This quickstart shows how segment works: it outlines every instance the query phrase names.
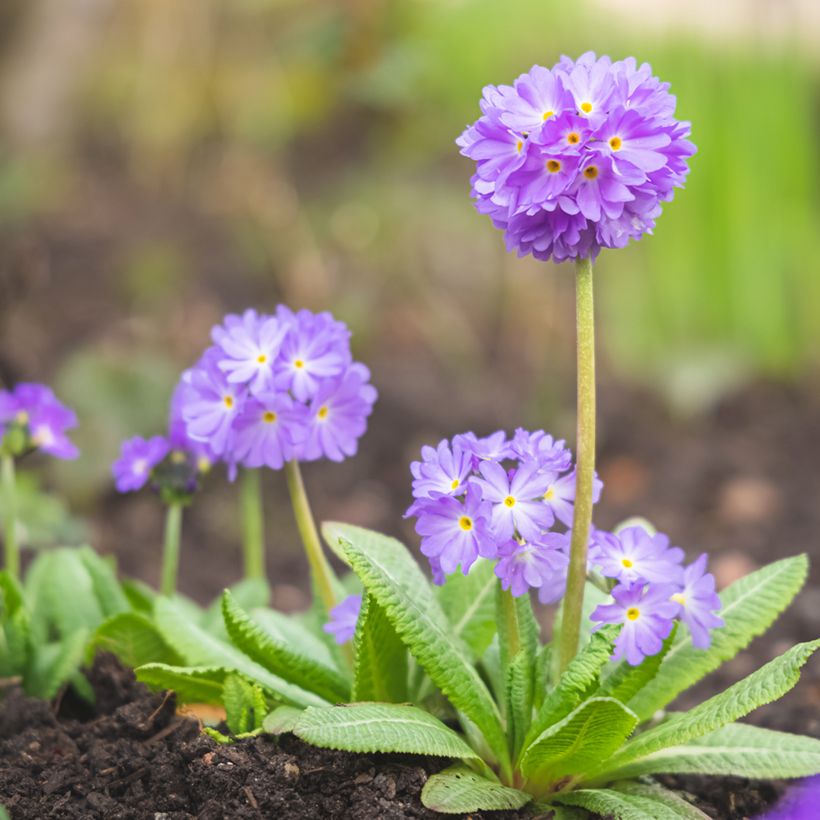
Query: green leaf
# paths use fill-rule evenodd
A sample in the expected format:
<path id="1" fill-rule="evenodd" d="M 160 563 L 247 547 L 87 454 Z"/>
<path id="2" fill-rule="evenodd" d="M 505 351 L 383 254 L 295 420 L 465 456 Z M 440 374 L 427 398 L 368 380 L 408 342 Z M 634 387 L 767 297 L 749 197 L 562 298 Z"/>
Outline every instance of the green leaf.
<path id="1" fill-rule="evenodd" d="M 503 770 L 510 768 L 509 753 L 500 715 L 489 691 L 470 661 L 462 642 L 450 634 L 450 626 L 425 577 L 404 546 L 394 539 L 356 527 L 340 524 L 325 524 L 323 529 L 326 539 L 337 543 L 368 592 L 384 609 L 399 636 L 432 680 L 457 709 L 464 713 L 479 729 L 500 761 Z"/>
<path id="2" fill-rule="evenodd" d="M 277 641 L 259 626 L 238 606 L 230 592 L 226 590 L 222 598 L 222 607 L 225 626 L 233 645 L 262 666 L 285 679 L 331 702 L 348 700 L 350 693 L 348 683 L 336 669 L 318 663 L 284 642 Z"/>
<path id="3" fill-rule="evenodd" d="M 127 666 L 133 668 L 149 663 L 160 663 L 174 665 L 182 665 L 182 659 L 168 644 L 151 619 L 138 612 L 122 612 L 109 618 L 98 627 L 89 644 L 86 654 L 86 660 L 90 662 L 97 650 L 112 652 Z"/>
<path id="4" fill-rule="evenodd" d="M 323 640 L 319 638 L 306 626 L 298 620 L 298 616 L 284 614 L 268 608 L 255 608 L 249 613 L 252 619 L 269 637 L 278 642 L 291 646 L 298 647 L 301 654 L 324 666 L 330 667 L 339 671 L 337 663 L 330 650 Z"/>
<path id="5" fill-rule="evenodd" d="M 263 720 L 263 730 L 267 733 L 275 735 L 294 732 L 293 731 L 304 710 L 289 706 L 279 706 L 269 713 Z"/>
<path id="6" fill-rule="evenodd" d="M 725 622 L 725 626 L 712 631 L 712 645 L 706 650 L 695 648 L 685 630 L 680 630 L 657 674 L 632 700 L 628 705 L 645 721 L 683 692 L 742 650 L 757 636 L 765 632 L 782 611 L 787 607 L 804 583 L 808 569 L 808 561 L 804 554 L 772 563 L 738 580 L 721 593 L 722 609 L 719 613 Z"/>
<path id="7" fill-rule="evenodd" d="M 47 700 L 52 698 L 63 684 L 69 680 L 81 664 L 89 631 L 83 629 L 79 629 L 57 642 L 37 645 L 31 663 L 24 678 L 23 685 L 26 691 L 35 697 Z"/>
<path id="8" fill-rule="evenodd" d="M 408 673 L 407 652 L 383 609 L 369 594 L 365 594 L 354 637 L 354 679 L 352 701 L 376 701 L 399 703 L 407 700 L 407 677 Z"/>
<path id="9" fill-rule="evenodd" d="M 240 675 L 230 674 L 225 679 L 223 684 L 222 697 L 226 713 L 226 722 L 230 730 L 234 735 L 239 736 L 261 729 L 264 718 L 268 711 L 266 702 L 259 686 L 251 684 Z"/>
<path id="10" fill-rule="evenodd" d="M 685 820 L 689 818 L 703 818 L 702 814 L 684 813 L 686 809 L 646 794 L 631 794 L 611 789 L 582 789 L 559 794 L 553 800 L 564 805 L 581 807 L 592 813 L 614 818 L 614 820 Z"/>
<path id="11" fill-rule="evenodd" d="M 560 678 L 557 685 L 545 699 L 534 720 L 525 740 L 525 747 L 530 745 L 539 735 L 571 712 L 587 696 L 597 687 L 601 670 L 610 658 L 618 627 L 609 625 L 594 633 L 587 644 L 570 663 Z"/>
<path id="12" fill-rule="evenodd" d="M 493 563 L 479 558 L 466 576 L 459 572 L 449 575 L 444 584 L 438 588 L 437 597 L 452 627 L 453 634 L 462 640 L 469 650 L 473 658 L 481 658 L 492 640 L 496 630 L 495 609 L 495 590 L 498 585 Z"/>
<path id="13" fill-rule="evenodd" d="M 153 612 L 154 602 L 159 595 L 150 587 L 137 579 L 124 579 L 121 584 L 121 588 L 128 601 L 129 604 L 133 610 L 145 613 L 150 615 Z"/>
<path id="14" fill-rule="evenodd" d="M 320 747 L 366 753 L 378 752 L 415 754 L 466 759 L 478 759 L 477 755 L 458 734 L 427 712 L 412 705 L 364 703 L 322 708 L 309 708 L 302 714 L 293 730 L 296 735 L 307 742 Z"/>
<path id="15" fill-rule="evenodd" d="M 620 748 L 637 724 L 637 717 L 619 701 L 609 698 L 591 698 L 580 705 L 564 719 L 542 732 L 527 748 L 520 762 L 520 768 L 527 778 L 538 783 L 553 782 L 568 774 L 579 774 L 596 767 Z"/>
<path id="16" fill-rule="evenodd" d="M 423 805 L 431 810 L 443 813 L 459 814 L 484 810 L 514 810 L 522 807 L 531 801 L 531 796 L 513 788 L 508 787 L 481 775 L 464 765 L 454 765 L 429 778 L 422 789 L 421 797 Z"/>
<path id="17" fill-rule="evenodd" d="M 239 672 L 285 703 L 299 706 L 326 705 L 327 701 L 315 694 L 304 690 L 272 673 L 232 646 L 222 642 L 192 622 L 179 602 L 160 597 L 155 603 L 155 622 L 166 641 L 184 660 L 187 665 L 217 667 Z"/>
<path id="18" fill-rule="evenodd" d="M 107 559 L 100 556 L 94 550 L 86 545 L 76 550 L 78 557 L 91 577 L 94 593 L 102 611 L 103 616 L 108 617 L 119 613 L 128 611 L 130 608 L 128 600 L 117 579 L 113 558 Z"/>
<path id="19" fill-rule="evenodd" d="M 599 774 L 604 775 L 639 761 L 664 748 L 679 745 L 707 734 L 747 714 L 756 708 L 777 699 L 790 690 L 798 681 L 801 668 L 820 644 L 820 640 L 799 644 L 726 690 L 685 713 L 679 713 L 660 725 L 638 736 L 598 769 Z"/>
<path id="20" fill-rule="evenodd" d="M 708 816 L 693 805 L 689 803 L 675 792 L 658 785 L 653 785 L 631 782 L 617 783 L 613 788 L 620 793 L 636 797 L 649 799 L 664 806 L 666 810 L 671 810 L 674 814 L 668 816 L 684 820 L 709 820 Z"/>
<path id="21" fill-rule="evenodd" d="M 270 588 L 267 582 L 261 578 L 246 578 L 228 588 L 235 601 L 240 607 L 246 611 L 267 606 L 270 600 Z M 222 611 L 222 596 L 220 595 L 212 603 L 205 612 L 200 624 L 205 629 L 216 637 L 225 640 L 227 636 L 224 625 Z"/>
<path id="22" fill-rule="evenodd" d="M 533 666 L 532 659 L 523 651 L 518 653 L 507 668 L 507 680 L 505 697 L 508 727 L 508 734 L 511 740 L 511 748 L 514 759 L 523 745 L 532 717 L 533 689 Z"/>
<path id="23" fill-rule="evenodd" d="M 734 722 L 691 743 L 663 748 L 611 773 L 611 777 L 625 778 L 657 773 L 694 773 L 755 778 L 788 778 L 809 776 L 820 773 L 820 740 L 808 737 L 764 729 Z"/>
<path id="24" fill-rule="evenodd" d="M 135 669 L 136 678 L 152 688 L 159 690 L 172 690 L 176 693 L 178 702 L 197 703 L 222 704 L 223 684 L 228 671 L 221 667 L 183 667 L 157 663 L 149 663 Z"/>

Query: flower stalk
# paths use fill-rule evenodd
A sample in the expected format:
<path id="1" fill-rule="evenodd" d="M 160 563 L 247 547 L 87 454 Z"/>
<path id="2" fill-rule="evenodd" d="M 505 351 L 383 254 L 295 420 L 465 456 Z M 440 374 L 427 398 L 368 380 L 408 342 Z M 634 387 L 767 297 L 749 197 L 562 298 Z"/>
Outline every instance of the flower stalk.
<path id="1" fill-rule="evenodd" d="M 2 475 L 1 480 L 5 513 L 4 532 L 4 546 L 5 568 L 12 577 L 19 580 L 20 568 L 20 559 L 19 546 L 17 540 L 17 499 L 14 457 L 8 453 L 2 455 L 2 464 L 0 468 Z"/>
<path id="2" fill-rule="evenodd" d="M 265 579 L 264 515 L 262 501 L 261 475 L 259 470 L 249 469 L 243 471 L 240 489 L 240 502 L 242 529 L 244 568 L 245 579 Z"/>
<path id="3" fill-rule="evenodd" d="M 304 485 L 298 461 L 294 459 L 285 463 L 285 473 L 295 518 L 309 563 L 314 585 L 325 608 L 328 612 L 338 603 L 334 588 L 336 581 L 335 574 L 324 553 Z"/>
<path id="4" fill-rule="evenodd" d="M 595 398 L 595 355 L 593 277 L 592 260 L 588 258 L 578 260 L 576 274 L 577 380 L 577 453 L 575 498 L 568 574 L 562 614 L 562 624 L 558 652 L 559 672 L 564 670 L 578 651 L 585 582 L 587 575 L 587 556 L 593 504 L 593 485 L 595 465 L 595 427 L 596 423 Z"/>
<path id="5" fill-rule="evenodd" d="M 163 556 L 162 560 L 161 581 L 160 591 L 162 595 L 169 597 L 175 595 L 179 560 L 183 504 L 177 500 L 168 504 L 166 515 Z"/>

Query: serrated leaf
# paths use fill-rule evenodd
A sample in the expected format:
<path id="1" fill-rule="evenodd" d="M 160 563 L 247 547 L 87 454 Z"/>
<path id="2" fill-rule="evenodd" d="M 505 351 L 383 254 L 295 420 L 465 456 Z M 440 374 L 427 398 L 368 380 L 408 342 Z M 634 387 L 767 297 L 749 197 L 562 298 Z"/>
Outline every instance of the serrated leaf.
<path id="1" fill-rule="evenodd" d="M 620 702 L 610 698 L 591 698 L 580 705 L 565 718 L 542 732 L 527 748 L 520 761 L 520 769 L 528 779 L 538 784 L 553 782 L 568 774 L 579 774 L 598 766 L 620 748 L 637 724 L 637 717 Z"/>
<path id="2" fill-rule="evenodd" d="M 97 554 L 94 550 L 87 546 L 83 546 L 76 550 L 78 557 L 91 577 L 94 594 L 99 604 L 103 616 L 107 617 L 130 610 L 129 603 L 117 579 L 113 559 L 107 559 Z"/>
<path id="3" fill-rule="evenodd" d="M 510 770 L 509 752 L 498 709 L 488 689 L 469 660 L 463 644 L 451 634 L 449 624 L 421 570 L 403 545 L 394 539 L 356 527 L 340 524 L 324 524 L 325 539 L 336 541 L 368 591 L 385 610 L 388 617 L 402 640 L 429 676 L 456 708 L 465 714 L 481 731 L 500 762 L 502 770 Z"/>
<path id="4" fill-rule="evenodd" d="M 109 618 L 98 627 L 90 640 L 85 659 L 90 662 L 97 650 L 111 652 L 119 658 L 125 666 L 133 668 L 148 663 L 161 663 L 173 665 L 182 665 L 182 659 L 168 644 L 151 619 L 140 613 L 134 612 L 122 612 Z"/>
<path id="5" fill-rule="evenodd" d="M 155 602 L 155 621 L 159 630 L 167 642 L 184 660 L 187 665 L 217 667 L 239 672 L 249 679 L 259 684 L 272 695 L 283 702 L 299 706 L 326 705 L 327 701 L 315 694 L 290 683 L 269 671 L 232 646 L 222 642 L 192 622 L 177 601 L 161 598 Z"/>
<path id="6" fill-rule="evenodd" d="M 24 677 L 23 686 L 32 696 L 47 700 L 52 698 L 63 684 L 69 680 L 81 664 L 89 634 L 87 630 L 79 629 L 73 633 L 64 637 L 60 641 L 36 645 L 29 667 Z"/>
<path id="7" fill-rule="evenodd" d="M 352 701 L 379 701 L 393 703 L 401 703 L 407 700 L 407 678 L 408 672 L 407 651 L 389 620 L 384 610 L 369 594 L 365 594 L 354 637 L 354 679 L 352 695 Z"/>
<path id="8" fill-rule="evenodd" d="M 519 652 L 507 668 L 506 705 L 508 732 L 511 742 L 511 750 L 514 760 L 523 744 L 532 719 L 533 687 L 533 663 L 526 652 Z"/>
<path id="9" fill-rule="evenodd" d="M 190 667 L 174 666 L 158 663 L 149 663 L 135 669 L 136 678 L 153 689 L 160 690 L 174 690 L 180 703 L 199 703 L 222 704 L 223 684 L 228 671 L 220 667 Z"/>
<path id="10" fill-rule="evenodd" d="M 594 633 L 588 642 L 570 663 L 560 678 L 557 685 L 545 699 L 534 720 L 525 740 L 525 747 L 530 745 L 539 735 L 571 712 L 588 695 L 597 687 L 601 670 L 610 658 L 614 641 L 617 635 L 617 627 L 609 625 Z"/>
<path id="11" fill-rule="evenodd" d="M 267 606 L 270 600 L 270 588 L 267 582 L 261 578 L 246 578 L 228 588 L 235 601 L 240 607 L 246 611 Z M 212 603 L 205 612 L 200 623 L 201 626 L 216 637 L 226 640 L 227 636 L 224 625 L 222 611 L 222 596 L 220 595 Z"/>
<path id="12" fill-rule="evenodd" d="M 637 762 L 664 748 L 679 745 L 712 732 L 742 717 L 760 706 L 775 700 L 790 690 L 798 681 L 801 668 L 820 644 L 820 640 L 797 645 L 728 689 L 685 713 L 678 713 L 662 724 L 641 734 L 597 770 L 603 776 Z"/>
<path id="13" fill-rule="evenodd" d="M 242 736 L 262 728 L 262 723 L 268 709 L 259 687 L 248 682 L 241 675 L 231 674 L 225 677 L 222 696 L 226 714 L 226 722 L 231 732 L 237 736 Z"/>
<path id="14" fill-rule="evenodd" d="M 265 668 L 308 691 L 312 691 L 329 702 L 349 700 L 349 684 L 336 669 L 323 665 L 300 653 L 298 649 L 275 639 L 250 619 L 234 600 L 227 589 L 222 596 L 222 609 L 226 629 L 233 645 L 242 652 Z"/>
<path id="15" fill-rule="evenodd" d="M 708 816 L 676 793 L 659 785 L 653 785 L 631 782 L 614 784 L 614 790 L 627 795 L 646 798 L 661 804 L 673 812 L 671 816 L 685 820 L 709 820 Z"/>
<path id="16" fill-rule="evenodd" d="M 421 797 L 423 805 L 431 810 L 443 813 L 458 814 L 486 810 L 513 810 L 521 808 L 531 800 L 531 796 L 521 791 L 503 785 L 479 774 L 466 766 L 458 764 L 429 777 L 422 790 Z"/>
<path id="17" fill-rule="evenodd" d="M 698 817 L 698 815 L 684 815 L 681 809 L 644 794 L 629 794 L 611 789 L 581 789 L 557 795 L 554 800 L 564 805 L 581 807 L 592 813 L 601 815 L 618 820 L 683 820 L 688 817 Z"/>
<path id="18" fill-rule="evenodd" d="M 469 650 L 473 658 L 480 658 L 488 647 L 496 631 L 495 608 L 495 590 L 498 585 L 498 580 L 494 572 L 494 564 L 490 561 L 479 558 L 466 576 L 459 572 L 449 575 L 444 583 L 437 591 L 437 597 L 452 627 L 453 634 L 462 640 Z"/>
<path id="19" fill-rule="evenodd" d="M 322 708 L 310 708 L 304 711 L 293 729 L 294 734 L 307 742 L 320 747 L 356 752 L 372 752 L 402 753 L 466 759 L 478 759 L 477 755 L 458 734 L 427 712 L 414 706 L 403 704 L 363 703 Z"/>
<path id="20" fill-rule="evenodd" d="M 646 720 L 708 674 L 742 650 L 756 637 L 766 631 L 783 610 L 787 607 L 804 583 L 808 569 L 808 561 L 804 554 L 772 563 L 738 580 L 721 593 L 722 609 L 719 613 L 725 622 L 724 627 L 713 630 L 711 647 L 706 650 L 694 648 L 686 631 L 680 630 L 657 674 L 628 704 L 642 720 Z"/>
<path id="21" fill-rule="evenodd" d="M 262 726 L 264 732 L 277 735 L 287 733 L 292 733 L 304 710 L 289 706 L 279 706 L 272 711 L 264 718 Z"/>
<path id="22" fill-rule="evenodd" d="M 300 653 L 320 664 L 338 670 L 337 662 L 327 645 L 293 615 L 287 615 L 268 608 L 256 608 L 251 610 L 250 615 L 253 621 L 267 634 L 275 641 L 299 648 Z"/>
<path id="23" fill-rule="evenodd" d="M 809 776 L 820 773 L 820 740 L 804 736 L 764 729 L 735 722 L 690 743 L 660 749 L 611 773 L 612 777 L 624 778 L 657 773 L 689 773 L 756 778 L 789 778 Z"/>

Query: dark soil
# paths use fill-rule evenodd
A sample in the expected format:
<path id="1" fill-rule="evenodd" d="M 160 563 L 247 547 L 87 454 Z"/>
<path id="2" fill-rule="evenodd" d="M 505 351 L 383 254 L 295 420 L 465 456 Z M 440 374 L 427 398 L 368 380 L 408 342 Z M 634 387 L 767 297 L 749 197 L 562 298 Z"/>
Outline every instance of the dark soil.
<path id="1" fill-rule="evenodd" d="M 173 694 L 150 693 L 110 656 L 100 655 L 88 675 L 97 696 L 96 712 L 67 699 L 51 704 L 12 691 L 0 705 L 0 800 L 9 810 L 12 820 L 75 819 L 83 818 L 176 820 L 234 818 L 275 818 L 279 820 L 392 820 L 441 817 L 421 806 L 419 794 L 428 776 L 446 764 L 434 758 L 387 755 L 356 755 L 312 748 L 290 735 L 249 739 L 224 747 L 200 733 L 197 721 L 177 715 Z M 691 793 L 709 817 L 731 820 L 752 817 L 772 805 L 785 789 L 783 782 L 762 783 L 742 779 L 666 778 L 667 784 Z M 526 812 L 490 812 L 470 815 L 473 820 L 509 820 L 532 816 Z"/>

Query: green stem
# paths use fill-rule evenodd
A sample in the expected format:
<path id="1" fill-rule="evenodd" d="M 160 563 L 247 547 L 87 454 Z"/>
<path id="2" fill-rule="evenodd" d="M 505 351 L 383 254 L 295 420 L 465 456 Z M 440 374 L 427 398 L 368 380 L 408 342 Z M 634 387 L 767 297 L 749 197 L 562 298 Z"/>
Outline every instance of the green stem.
<path id="1" fill-rule="evenodd" d="M 240 503 L 242 527 L 244 565 L 244 577 L 250 579 L 265 579 L 264 517 L 262 501 L 261 474 L 259 470 L 249 469 L 243 472 L 240 489 Z"/>
<path id="2" fill-rule="evenodd" d="M 504 621 L 504 634 L 507 644 L 505 649 L 509 664 L 515 658 L 522 648 L 519 619 L 515 599 L 510 591 L 499 590 L 501 606 L 501 616 Z"/>
<path id="3" fill-rule="evenodd" d="M 5 568 L 14 579 L 19 579 L 20 569 L 20 556 L 17 538 L 17 501 L 14 457 L 5 453 L 2 457 L 2 487 L 5 510 L 4 533 Z"/>
<path id="4" fill-rule="evenodd" d="M 329 612 L 337 603 L 334 587 L 335 575 L 324 553 L 305 489 L 298 461 L 294 460 L 286 463 L 285 472 L 295 518 L 310 566 L 314 584 L 325 608 Z"/>
<path id="5" fill-rule="evenodd" d="M 593 284 L 592 263 L 590 259 L 580 259 L 577 264 L 576 282 L 577 370 L 577 451 L 574 513 L 570 549 L 570 559 L 566 590 L 563 606 L 561 632 L 559 643 L 559 670 L 563 672 L 578 650 L 584 591 L 587 571 L 587 555 L 593 503 L 593 483 L 595 464 L 595 359 Z"/>
<path id="6" fill-rule="evenodd" d="M 179 558 L 183 506 L 178 501 L 168 504 L 166 515 L 164 545 L 162 564 L 161 587 L 161 594 L 169 597 L 175 595 Z"/>

